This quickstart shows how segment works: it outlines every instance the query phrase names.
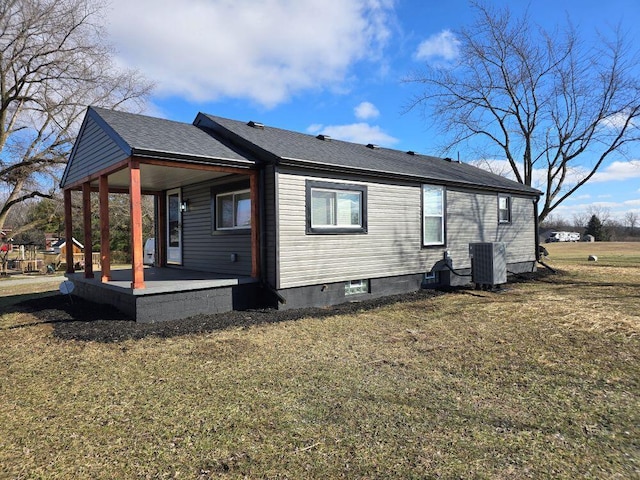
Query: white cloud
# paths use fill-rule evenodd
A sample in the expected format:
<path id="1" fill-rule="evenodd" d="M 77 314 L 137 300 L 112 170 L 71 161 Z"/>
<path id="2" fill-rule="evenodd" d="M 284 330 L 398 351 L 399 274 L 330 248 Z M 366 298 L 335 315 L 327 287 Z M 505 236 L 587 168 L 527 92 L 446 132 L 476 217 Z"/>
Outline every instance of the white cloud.
<path id="1" fill-rule="evenodd" d="M 327 0 L 320 2 L 314 0 L 210 1 L 196 0 L 112 0 L 108 30 L 118 50 L 120 63 L 137 68 L 151 80 L 156 82 L 158 94 L 182 96 L 194 101 L 211 101 L 222 97 L 247 98 L 267 107 L 272 107 L 287 100 L 296 93 L 304 90 L 339 87 L 357 61 L 377 58 L 390 36 L 390 26 L 393 15 L 393 0 Z"/>
<path id="2" fill-rule="evenodd" d="M 618 181 L 627 180 L 634 178 L 640 178 L 640 160 L 631 160 L 629 161 L 614 161 L 604 169 L 594 175 L 594 176 L 590 181 L 597 182 Z"/>
<path id="3" fill-rule="evenodd" d="M 342 125 L 330 125 L 326 126 L 318 125 L 313 125 L 314 129 L 309 128 L 306 130 L 310 133 L 320 133 L 328 135 L 334 139 L 347 141 L 355 143 L 366 144 L 370 143 L 385 146 L 392 146 L 399 140 L 387 134 L 378 126 L 369 125 L 368 123 L 357 123 Z"/>
<path id="4" fill-rule="evenodd" d="M 606 168 L 602 169 L 591 178 L 587 183 L 598 183 L 614 181 L 622 181 L 640 177 L 640 160 L 632 160 L 628 161 L 615 161 L 608 165 Z M 470 163 L 485 169 L 502 175 L 512 179 L 516 179 L 507 160 L 484 159 L 471 161 Z M 588 169 L 578 166 L 568 170 L 564 185 L 574 185 L 588 174 Z M 546 184 L 546 177 L 547 173 L 546 169 L 534 169 L 533 174 L 533 187 L 540 186 Z M 519 168 L 522 172 L 522 164 L 519 164 Z"/>
<path id="5" fill-rule="evenodd" d="M 598 201 L 587 202 L 594 197 L 589 194 L 572 195 L 568 200 L 554 209 L 553 214 L 570 221 L 574 215 L 579 215 L 589 211 L 590 207 L 605 208 L 609 210 L 613 218 L 621 219 L 627 211 L 637 210 L 640 205 L 640 199 L 623 200 L 619 197 L 627 192 L 618 192 L 615 187 L 611 187 L 612 194 L 597 194 Z M 590 180 L 586 184 L 620 181 L 640 177 L 640 160 L 632 160 L 627 162 L 613 162 Z M 515 179 L 507 160 L 485 159 L 468 162 L 479 167 L 510 178 Z M 574 167 L 567 173 L 566 185 L 573 185 L 588 173 L 584 167 Z M 543 190 L 546 179 L 546 169 L 533 169 L 533 187 Z M 615 199 L 607 202 L 606 199 Z"/>
<path id="6" fill-rule="evenodd" d="M 312 124 L 307 127 L 306 131 L 311 134 L 319 134 L 321 131 L 323 127 L 323 125 L 321 124 Z"/>
<path id="7" fill-rule="evenodd" d="M 629 119 L 631 113 L 628 109 L 627 111 L 621 112 L 614 114 L 609 117 L 604 119 L 603 122 L 604 126 L 609 128 L 618 130 L 623 128 Z M 631 120 L 630 125 L 635 127 L 637 124 L 637 117 L 635 120 Z"/>
<path id="8" fill-rule="evenodd" d="M 460 42 L 450 30 L 444 30 L 436 34 L 432 35 L 428 38 L 420 43 L 414 55 L 415 59 L 424 61 L 439 60 L 451 61 L 457 58 L 459 54 L 459 48 Z"/>
<path id="9" fill-rule="evenodd" d="M 361 120 L 366 120 L 374 118 L 377 118 L 380 114 L 379 110 L 372 103 L 364 101 L 366 102 L 362 102 L 354 108 L 354 113 L 356 117 Z"/>

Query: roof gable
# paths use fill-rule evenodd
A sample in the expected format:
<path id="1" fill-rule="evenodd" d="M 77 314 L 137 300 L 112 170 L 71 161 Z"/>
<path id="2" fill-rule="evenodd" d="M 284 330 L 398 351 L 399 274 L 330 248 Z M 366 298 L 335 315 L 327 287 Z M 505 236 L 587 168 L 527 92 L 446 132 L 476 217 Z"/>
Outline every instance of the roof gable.
<path id="1" fill-rule="evenodd" d="M 226 146 L 204 130 L 190 123 L 185 123 L 153 117 L 92 107 L 93 112 L 100 118 L 106 127 L 130 149 L 131 155 L 145 156 L 152 155 L 156 157 L 218 159 L 246 161 L 246 156 Z"/>
<path id="2" fill-rule="evenodd" d="M 59 239 L 50 246 L 53 248 L 61 248 L 65 246 L 66 244 L 66 239 L 62 238 L 60 239 Z M 84 248 L 83 244 L 82 244 L 74 237 L 72 237 L 72 242 L 77 246 L 82 249 Z"/>
<path id="3" fill-rule="evenodd" d="M 216 138 L 208 132 L 192 124 L 94 107 L 89 107 L 62 178 L 61 186 L 76 182 L 105 169 L 131 156 L 205 163 L 218 162 L 248 165 L 254 165 L 255 161 Z"/>

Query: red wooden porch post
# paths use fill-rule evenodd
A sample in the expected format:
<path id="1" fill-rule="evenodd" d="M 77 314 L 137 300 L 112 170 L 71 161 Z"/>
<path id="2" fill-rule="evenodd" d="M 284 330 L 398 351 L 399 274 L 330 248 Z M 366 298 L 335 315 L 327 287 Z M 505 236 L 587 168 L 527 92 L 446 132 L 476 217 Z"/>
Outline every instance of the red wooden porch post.
<path id="1" fill-rule="evenodd" d="M 252 266 L 252 271 L 251 276 L 255 278 L 260 277 L 260 236 L 259 195 L 258 189 L 259 183 L 258 181 L 259 177 L 258 171 L 252 171 L 250 174 L 250 188 L 251 210 L 251 244 Z"/>
<path id="2" fill-rule="evenodd" d="M 109 213 L 109 202 L 108 179 L 108 175 L 101 175 L 99 178 L 99 198 L 100 210 L 99 214 L 100 222 L 101 244 L 100 260 L 101 262 L 101 282 L 107 282 L 111 280 L 110 263 L 110 246 Z"/>
<path id="3" fill-rule="evenodd" d="M 73 230 L 72 225 L 72 214 L 71 191 L 70 189 L 64 189 L 64 206 L 65 228 L 65 236 L 67 244 L 72 246 L 72 234 Z M 66 273 L 74 273 L 73 256 L 73 248 L 66 248 L 65 262 L 66 260 Z"/>
<path id="4" fill-rule="evenodd" d="M 92 259 L 92 233 L 91 222 L 92 218 L 91 209 L 91 186 L 90 182 L 85 182 L 82 186 L 83 201 L 84 245 L 84 277 L 88 279 L 94 278 Z M 67 238 L 66 241 L 67 251 L 71 248 L 73 251 L 73 243 L 72 238 Z"/>
<path id="5" fill-rule="evenodd" d="M 132 282 L 131 287 L 134 289 L 145 289 L 144 276 L 143 250 L 142 215 L 142 205 L 140 169 L 139 162 L 135 160 L 130 160 L 129 164 L 130 178 L 130 205 L 131 227 L 131 243 L 132 265 Z"/>

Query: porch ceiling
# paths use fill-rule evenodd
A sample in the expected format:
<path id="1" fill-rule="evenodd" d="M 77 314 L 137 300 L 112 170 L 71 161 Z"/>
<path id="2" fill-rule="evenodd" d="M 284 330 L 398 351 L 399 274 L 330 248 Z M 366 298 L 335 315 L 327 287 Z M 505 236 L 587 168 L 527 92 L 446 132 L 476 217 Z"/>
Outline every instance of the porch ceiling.
<path id="1" fill-rule="evenodd" d="M 141 186 L 142 190 L 151 191 L 160 191 L 179 187 L 229 175 L 228 173 L 205 170 L 189 169 L 145 164 L 141 164 L 140 168 Z M 128 188 L 130 183 L 129 172 L 128 167 L 108 176 L 109 188 Z M 97 180 L 91 183 L 96 186 L 99 184 Z"/>

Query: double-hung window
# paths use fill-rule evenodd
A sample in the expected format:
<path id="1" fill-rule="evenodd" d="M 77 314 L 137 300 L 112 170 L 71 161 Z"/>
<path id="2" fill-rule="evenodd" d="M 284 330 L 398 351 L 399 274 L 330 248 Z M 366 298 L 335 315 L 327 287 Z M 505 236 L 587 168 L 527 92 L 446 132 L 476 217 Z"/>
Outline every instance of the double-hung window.
<path id="1" fill-rule="evenodd" d="M 445 218 L 444 214 L 445 204 L 445 192 L 444 187 L 431 185 L 422 185 L 423 231 L 423 246 L 444 245 L 445 241 Z"/>
<path id="2" fill-rule="evenodd" d="M 307 181 L 307 233 L 366 233 L 366 211 L 367 191 L 366 186 L 312 181 Z"/>
<path id="3" fill-rule="evenodd" d="M 511 197 L 507 195 L 498 195 L 498 219 L 499 223 L 503 224 L 507 223 L 511 223 Z"/>
<path id="4" fill-rule="evenodd" d="M 249 190 L 241 190 L 232 192 L 217 194 L 215 198 L 216 210 L 216 230 L 248 229 L 251 225 L 251 202 Z"/>

